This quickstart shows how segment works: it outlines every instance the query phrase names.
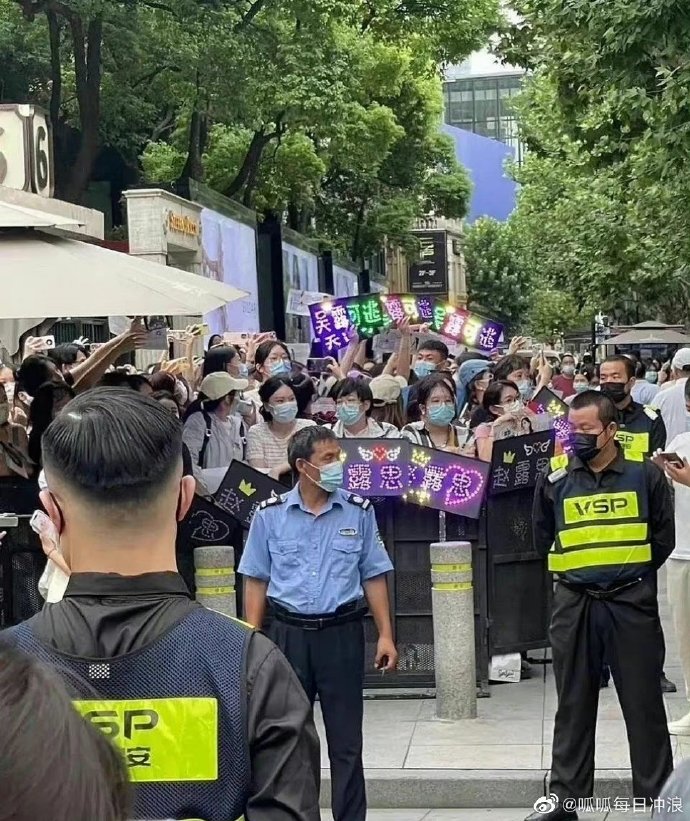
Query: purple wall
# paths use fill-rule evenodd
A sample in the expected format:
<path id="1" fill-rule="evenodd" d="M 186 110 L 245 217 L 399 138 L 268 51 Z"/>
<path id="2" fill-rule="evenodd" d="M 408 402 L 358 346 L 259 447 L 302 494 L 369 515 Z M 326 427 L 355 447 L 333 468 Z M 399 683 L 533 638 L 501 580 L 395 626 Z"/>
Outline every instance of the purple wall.
<path id="1" fill-rule="evenodd" d="M 513 158 L 514 154 L 512 147 L 500 142 L 444 123 L 441 130 L 454 140 L 457 159 L 467 170 L 472 180 L 473 190 L 467 221 L 471 223 L 481 216 L 488 216 L 502 221 L 507 218 L 514 208 L 516 199 L 516 183 L 507 177 L 504 170 L 505 160 Z"/>

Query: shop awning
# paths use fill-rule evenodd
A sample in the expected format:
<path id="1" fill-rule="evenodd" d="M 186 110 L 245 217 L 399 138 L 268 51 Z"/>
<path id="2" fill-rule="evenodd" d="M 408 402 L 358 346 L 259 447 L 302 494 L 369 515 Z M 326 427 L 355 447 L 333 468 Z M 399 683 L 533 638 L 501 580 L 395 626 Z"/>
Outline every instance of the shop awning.
<path id="1" fill-rule="evenodd" d="M 82 317 L 128 315 L 197 315 L 204 314 L 245 296 L 246 292 L 221 282 L 86 243 L 25 229 L 0 231 L 0 282 L 3 288 L 0 303 L 0 319 L 32 317 Z"/>
<path id="2" fill-rule="evenodd" d="M 604 344 L 608 346 L 629 345 L 686 345 L 690 344 L 690 336 L 674 330 L 658 328 L 656 329 L 648 329 L 630 330 L 607 339 Z"/>

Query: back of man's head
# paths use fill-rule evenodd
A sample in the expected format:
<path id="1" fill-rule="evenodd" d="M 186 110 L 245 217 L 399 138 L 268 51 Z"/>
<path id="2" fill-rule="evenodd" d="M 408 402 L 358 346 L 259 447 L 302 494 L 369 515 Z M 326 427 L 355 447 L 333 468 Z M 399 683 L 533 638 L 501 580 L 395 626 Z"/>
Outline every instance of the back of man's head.
<path id="1" fill-rule="evenodd" d="M 179 421 L 162 405 L 131 390 L 111 388 L 97 388 L 75 398 L 49 426 L 43 438 L 43 460 L 49 488 L 87 508 L 110 518 L 137 519 L 177 484 L 182 472 L 182 431 Z"/>

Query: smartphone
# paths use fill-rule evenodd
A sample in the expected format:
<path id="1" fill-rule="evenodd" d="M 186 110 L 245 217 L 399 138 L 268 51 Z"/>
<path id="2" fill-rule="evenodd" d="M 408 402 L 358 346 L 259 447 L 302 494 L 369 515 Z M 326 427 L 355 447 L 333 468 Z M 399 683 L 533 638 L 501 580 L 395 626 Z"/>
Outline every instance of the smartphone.
<path id="1" fill-rule="evenodd" d="M 671 463 L 681 468 L 685 465 L 681 456 L 674 452 L 663 452 L 658 454 L 658 458 L 663 461 Z"/>
<path id="2" fill-rule="evenodd" d="M 311 374 L 331 373 L 328 370 L 328 365 L 332 365 L 333 363 L 332 359 L 328 358 L 309 358 L 307 361 L 307 371 Z"/>
<path id="3" fill-rule="evenodd" d="M 37 337 L 35 341 L 36 348 L 40 350 L 51 350 L 55 348 L 55 339 L 54 335 L 46 335 L 48 336 Z"/>

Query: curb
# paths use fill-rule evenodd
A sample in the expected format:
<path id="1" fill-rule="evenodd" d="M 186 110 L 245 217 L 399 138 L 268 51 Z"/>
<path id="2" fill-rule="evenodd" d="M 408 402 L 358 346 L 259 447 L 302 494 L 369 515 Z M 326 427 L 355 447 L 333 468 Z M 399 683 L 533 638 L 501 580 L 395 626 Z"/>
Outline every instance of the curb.
<path id="1" fill-rule="evenodd" d="M 466 770 L 366 769 L 365 773 L 368 805 L 372 809 L 386 808 L 395 809 L 424 807 L 431 809 L 459 809 L 531 807 L 537 798 L 546 794 L 548 770 Z M 598 770 L 595 776 L 595 796 L 601 798 L 622 798 L 632 800 L 631 770 Z M 322 768 L 321 807 L 330 807 L 330 771 Z"/>

